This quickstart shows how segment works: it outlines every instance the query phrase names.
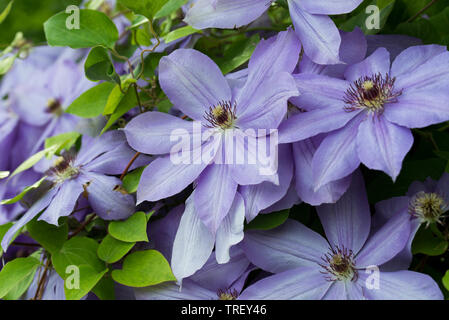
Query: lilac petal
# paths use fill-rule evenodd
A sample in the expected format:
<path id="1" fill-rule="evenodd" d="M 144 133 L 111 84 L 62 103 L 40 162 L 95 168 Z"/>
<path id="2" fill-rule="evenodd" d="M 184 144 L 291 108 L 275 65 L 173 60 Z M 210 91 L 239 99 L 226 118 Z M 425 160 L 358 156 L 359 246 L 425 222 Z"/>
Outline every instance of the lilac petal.
<path id="1" fill-rule="evenodd" d="M 212 107 L 223 101 L 231 101 L 231 90 L 225 78 L 216 64 L 210 58 L 196 50 L 188 49 L 178 49 L 168 56 L 161 59 L 159 66 L 159 79 L 161 87 L 175 107 L 191 118 L 199 121 L 203 120 L 206 112 Z"/>
<path id="2" fill-rule="evenodd" d="M 362 300 L 366 299 L 363 294 L 363 290 L 361 286 L 357 282 L 347 281 L 348 282 L 342 281 L 334 281 L 334 282 L 327 292 L 323 299 L 324 300 Z"/>
<path id="3" fill-rule="evenodd" d="M 297 65 L 299 59 L 301 48 L 301 43 L 293 30 L 290 27 L 287 31 L 279 32 L 276 37 L 272 37 L 267 40 L 262 39 L 259 43 L 252 55 L 248 66 L 249 76 L 248 74 L 249 80 L 245 86 L 255 87 L 255 82 L 260 83 L 261 79 L 271 77 L 282 72 L 292 73 Z M 255 90 L 246 90 L 250 92 Z"/>
<path id="4" fill-rule="evenodd" d="M 397 77 L 395 87 L 399 88 L 420 90 L 435 89 L 445 90 L 449 82 L 449 52 L 446 51 L 429 59 L 411 72 Z"/>
<path id="5" fill-rule="evenodd" d="M 58 192 L 50 204 L 38 220 L 42 220 L 54 225 L 59 226 L 58 221 L 60 217 L 64 217 L 70 215 L 75 208 L 77 202 L 80 195 L 83 191 L 83 181 L 79 179 L 72 179 L 64 182 L 60 187 Z"/>
<path id="6" fill-rule="evenodd" d="M 341 14 L 348 13 L 352 11 L 358 7 L 364 0 L 335 0 L 331 1 L 325 0 L 292 0 L 295 1 L 300 2 L 304 9 L 310 13 L 314 14 L 329 15 L 336 15 Z"/>
<path id="7" fill-rule="evenodd" d="M 230 166 L 223 164 L 211 164 L 202 172 L 197 181 L 197 185 L 194 199 L 197 215 L 206 226 L 211 233 L 215 235 L 223 220 L 229 212 L 235 196 L 236 196 L 237 185 L 233 180 L 230 173 Z"/>
<path id="8" fill-rule="evenodd" d="M 254 92 L 247 92 L 245 87 L 241 90 L 241 94 L 237 99 L 237 106 L 239 106 L 237 113 L 237 126 L 242 129 L 277 129 L 282 120 L 287 112 L 287 103 L 289 98 L 299 95 L 294 79 L 290 74 L 284 72 L 276 75 L 271 78 L 267 78 L 262 80 Z M 252 81 L 250 76 L 248 82 Z"/>
<path id="9" fill-rule="evenodd" d="M 53 188 L 44 194 L 38 201 L 34 203 L 20 219 L 7 231 L 2 240 L 1 245 L 5 253 L 12 239 L 16 233 L 18 231 L 29 222 L 50 204 L 52 200 L 58 192 L 59 188 Z"/>
<path id="10" fill-rule="evenodd" d="M 136 299 L 139 300 L 217 300 L 217 293 L 207 289 L 188 279 L 183 282 L 182 288 L 175 283 L 171 282 L 167 282 L 163 283 L 153 286 L 141 288 L 135 288 L 134 290 Z"/>
<path id="11" fill-rule="evenodd" d="M 347 112 L 339 105 L 334 105 L 327 108 L 313 110 L 302 113 L 299 113 L 290 117 L 282 123 L 279 129 L 280 143 L 287 143 L 299 141 L 318 135 L 318 134 L 330 132 L 344 127 L 350 121 L 360 113 L 360 111 L 356 112 Z"/>
<path id="12" fill-rule="evenodd" d="M 434 57 L 442 53 L 446 52 L 446 47 L 441 46 L 437 45 L 427 45 L 423 46 L 414 46 L 404 50 L 398 55 L 392 64 L 391 71 L 391 76 L 398 77 L 402 75 L 407 76 L 411 73 L 417 68 Z"/>
<path id="13" fill-rule="evenodd" d="M 299 107 L 308 111 L 309 111 L 319 108 L 325 109 L 331 106 L 336 109 L 339 108 L 344 109 L 345 105 L 343 99 L 347 90 L 350 88 L 350 82 L 340 79 L 333 78 L 325 75 L 305 74 L 296 74 L 294 76 L 300 95 L 300 96 L 291 100 Z"/>
<path id="14" fill-rule="evenodd" d="M 381 170 L 389 174 L 395 181 L 401 170 L 402 166 L 402 162 L 406 155 L 413 145 L 413 135 L 409 129 L 391 123 L 381 116 L 373 115 L 369 115 L 360 125 L 357 136 L 357 151 L 360 159 L 368 168 L 376 170 Z"/>
<path id="15" fill-rule="evenodd" d="M 390 73 L 390 53 L 384 48 L 379 48 L 371 55 L 363 61 L 359 63 L 353 65 L 348 68 L 345 73 L 345 78 L 349 81 L 355 81 L 362 77 L 366 76 L 370 77 L 379 73 L 383 75 Z"/>
<path id="16" fill-rule="evenodd" d="M 364 293 L 368 299 L 379 300 L 443 300 L 443 295 L 436 282 L 428 275 L 410 271 L 399 271 L 397 272 L 381 272 L 379 275 L 379 289 L 372 289 L 364 288 Z M 360 279 L 359 281 L 366 283 L 368 275 L 361 271 Z"/>
<path id="17" fill-rule="evenodd" d="M 90 172 L 83 174 L 88 182 L 86 189 L 89 203 L 96 214 L 105 220 L 120 220 L 125 219 L 132 215 L 135 211 L 135 201 L 133 196 L 125 192 L 120 189 L 121 183 L 120 179 L 111 176 L 107 176 Z"/>
<path id="18" fill-rule="evenodd" d="M 226 216 L 223 220 L 217 231 L 216 238 L 216 246 L 215 250 L 217 262 L 222 264 L 230 261 L 230 251 L 231 247 L 239 243 L 243 240 L 244 236 L 245 205 L 243 199 L 239 193 L 236 193 L 232 206 Z"/>
<path id="19" fill-rule="evenodd" d="M 236 249 L 231 250 L 231 257 L 229 263 L 221 264 L 217 263 L 215 254 L 213 252 L 205 265 L 193 275 L 189 279 L 202 286 L 203 287 L 215 292 L 227 289 L 245 273 L 250 263 L 241 249 L 236 248 Z"/>
<path id="20" fill-rule="evenodd" d="M 157 201 L 179 193 L 195 180 L 207 166 L 209 164 L 201 159 L 211 151 L 216 152 L 216 146 L 222 142 L 214 139 L 214 141 L 210 143 L 202 145 L 197 153 L 195 149 L 191 152 L 187 152 L 180 156 L 180 163 L 174 163 L 172 158 L 173 154 L 164 156 L 156 159 L 146 167 L 142 174 L 137 193 L 137 200 L 138 204 L 144 201 Z"/>
<path id="21" fill-rule="evenodd" d="M 319 265 L 316 267 L 303 267 L 287 271 L 268 277 L 258 281 L 254 284 L 245 289 L 239 299 L 242 300 L 318 300 L 322 298 L 333 282 L 331 282 L 326 280 L 324 275 L 320 273 Z"/>
<path id="22" fill-rule="evenodd" d="M 179 139 L 186 141 L 191 145 L 191 139 L 201 139 L 201 129 L 194 133 L 194 127 L 193 122 L 186 121 L 168 114 L 159 112 L 147 112 L 132 119 L 125 128 L 126 137 L 128 142 L 132 148 L 140 152 L 148 154 L 166 154 L 171 152 L 174 145 L 179 143 Z"/>
<path id="23" fill-rule="evenodd" d="M 408 212 L 400 212 L 391 219 L 373 235 L 369 238 L 363 248 L 356 256 L 356 263 L 357 267 L 366 267 L 374 265 L 379 266 L 390 260 L 404 248 L 410 236 L 410 220 L 411 218 Z"/>
<path id="24" fill-rule="evenodd" d="M 329 248 L 328 242 L 320 235 L 295 220 L 289 220 L 282 225 L 274 229 L 266 231 L 252 230 L 246 232 L 243 243 L 243 248 L 249 260 L 257 266 L 268 272 L 277 273 L 303 266 L 308 266 L 317 267 L 317 263 L 322 263 L 322 258 L 327 252 Z"/>
<path id="25" fill-rule="evenodd" d="M 231 29 L 240 27 L 248 24 L 255 20 L 265 12 L 269 7 L 271 3 L 271 0 L 217 0 L 213 1 L 209 0 L 197 0 L 187 13 L 184 21 L 188 24 L 198 29 L 215 28 L 227 28 Z"/>
<path id="26" fill-rule="evenodd" d="M 113 150 L 121 145 L 126 142 L 126 138 L 124 132 L 117 130 L 113 130 L 105 133 L 101 136 L 93 139 L 88 136 L 84 135 L 82 142 L 82 147 L 80 151 L 77 156 L 76 160 L 75 165 L 85 165 L 87 164 L 99 156 L 111 150 Z"/>
<path id="27" fill-rule="evenodd" d="M 295 163 L 295 184 L 297 193 L 302 200 L 307 203 L 316 206 L 325 203 L 335 203 L 346 191 L 349 187 L 351 180 L 351 175 L 342 179 L 328 183 L 316 191 L 314 190 L 312 170 L 312 163 L 313 157 L 322 139 L 316 137 L 299 142 L 293 143 L 293 151 Z"/>
<path id="28" fill-rule="evenodd" d="M 13 90 L 10 98 L 12 102 L 12 106 L 14 111 L 19 117 L 23 121 L 31 125 L 42 126 L 48 123 L 53 118 L 51 113 L 45 112 L 50 99 L 54 98 L 48 88 L 42 87 L 36 87 L 33 83 L 38 79 L 31 79 L 30 83 L 24 86 L 20 86 L 14 90 Z"/>
<path id="29" fill-rule="evenodd" d="M 310 14 L 302 6 L 301 2 L 289 0 L 288 2 L 290 14 L 297 34 L 302 41 L 304 51 L 306 55 L 316 63 L 321 64 L 336 64 L 340 63 L 339 55 L 339 51 L 341 40 L 339 32 L 332 19 L 327 16 Z"/>
<path id="30" fill-rule="evenodd" d="M 187 199 L 185 211 L 181 219 L 177 233 L 174 241 L 171 261 L 171 265 L 174 275 L 180 283 L 184 279 L 194 274 L 197 270 L 201 269 L 208 259 L 213 249 L 215 241 L 214 237 L 203 223 L 196 213 L 194 202 L 194 196 L 195 192 Z"/>
<path id="31" fill-rule="evenodd" d="M 408 128 L 422 128 L 449 120 L 449 106 L 441 101 L 449 101 L 449 93 L 438 90 L 429 90 L 417 91 L 407 90 L 398 98 L 398 102 L 386 106 L 384 114 L 389 121 Z"/>
<path id="32" fill-rule="evenodd" d="M 429 177 L 424 181 L 414 181 L 409 187 L 407 194 L 408 197 L 412 197 L 416 195 L 416 193 L 421 192 L 419 191 L 430 192 L 435 192 L 438 184 L 439 183 Z"/>
<path id="33" fill-rule="evenodd" d="M 232 168 L 231 174 L 234 181 L 241 185 L 252 185 L 261 183 L 265 181 L 271 182 L 277 185 L 279 184 L 278 167 L 278 153 L 277 132 L 270 130 L 270 136 L 264 136 L 256 137 L 257 133 L 253 131 L 253 135 L 247 134 L 248 130 L 242 131 L 236 128 L 232 133 L 225 135 L 226 160 Z M 228 150 L 234 150 L 231 152 Z"/>
<path id="34" fill-rule="evenodd" d="M 294 183 L 292 183 L 287 191 L 287 192 L 284 197 L 274 204 L 260 212 L 262 214 L 267 214 L 280 211 L 289 209 L 293 207 L 293 206 L 301 203 L 302 202 L 300 198 L 298 196 L 297 192 L 296 192 Z"/>
<path id="35" fill-rule="evenodd" d="M 408 210 L 410 198 L 406 196 L 402 196 L 400 197 L 394 197 L 390 199 L 381 201 L 375 204 L 376 212 L 373 218 L 373 228 L 376 229 L 380 228 L 384 224 L 395 215 L 400 213 L 400 212 Z"/>
<path id="36" fill-rule="evenodd" d="M 241 186 L 239 190 L 245 202 L 245 214 L 247 222 L 252 221 L 262 210 L 267 208 L 279 201 L 286 195 L 291 183 L 293 171 L 293 166 L 291 148 L 287 145 L 281 145 L 279 151 L 280 153 L 279 157 L 280 161 L 278 175 L 279 173 L 279 185 L 276 185 L 270 182 L 265 182 L 255 185 Z"/>
<path id="37" fill-rule="evenodd" d="M 317 207 L 317 211 L 321 222 L 323 226 L 328 240 L 333 247 L 338 246 L 340 249 L 345 248 L 352 251 L 357 254 L 364 244 L 369 235 L 370 229 L 371 216 L 363 178 L 360 172 L 353 173 L 351 184 L 347 192 L 334 204 L 327 204 Z"/>
<path id="38" fill-rule="evenodd" d="M 184 203 L 172 209 L 164 218 L 152 222 L 148 224 L 148 237 L 150 242 L 157 250 L 163 254 L 166 259 L 170 262 L 172 252 L 173 244 L 179 225 L 182 215 L 185 210 Z"/>
<path id="39" fill-rule="evenodd" d="M 331 133 L 324 139 L 313 157 L 312 168 L 314 180 L 315 190 L 318 190 L 325 185 L 333 181 L 339 180 L 351 174 L 359 166 L 360 162 L 356 152 L 356 137 L 359 125 L 364 115 L 360 114 L 359 116 L 353 119 L 343 128 Z"/>

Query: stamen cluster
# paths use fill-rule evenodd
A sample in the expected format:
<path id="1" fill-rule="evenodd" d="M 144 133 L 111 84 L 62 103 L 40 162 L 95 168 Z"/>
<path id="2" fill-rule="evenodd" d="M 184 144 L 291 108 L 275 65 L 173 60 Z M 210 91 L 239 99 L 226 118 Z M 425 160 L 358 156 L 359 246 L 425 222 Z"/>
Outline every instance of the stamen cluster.
<path id="1" fill-rule="evenodd" d="M 214 128 L 229 129 L 235 127 L 236 113 L 236 104 L 228 101 L 223 101 L 218 104 L 209 108 L 209 110 L 204 117 L 209 124 L 205 126 L 209 128 Z"/>
<path id="2" fill-rule="evenodd" d="M 431 224 L 436 222 L 442 224 L 442 220 L 444 213 L 448 210 L 449 206 L 441 196 L 436 193 L 428 193 L 421 191 L 414 196 L 410 202 L 409 206 L 409 210 L 410 214 L 419 219 L 420 219 L 421 223 L 426 223 L 427 226 Z"/>
<path id="3" fill-rule="evenodd" d="M 345 248 L 344 247 L 340 248 L 337 246 L 334 248 L 330 248 L 330 252 L 325 255 L 322 259 L 324 263 L 319 265 L 325 269 L 325 271 L 321 271 L 321 273 L 326 274 L 326 279 L 329 281 L 342 281 L 349 280 L 353 281 L 357 280 L 358 276 L 357 271 L 355 267 L 354 256 L 353 251 Z"/>

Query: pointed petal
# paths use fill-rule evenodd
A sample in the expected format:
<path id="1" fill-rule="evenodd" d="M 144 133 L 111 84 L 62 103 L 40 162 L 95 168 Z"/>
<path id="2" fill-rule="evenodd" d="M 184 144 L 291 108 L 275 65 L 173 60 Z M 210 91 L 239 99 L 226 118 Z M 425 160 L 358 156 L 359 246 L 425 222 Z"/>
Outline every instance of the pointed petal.
<path id="1" fill-rule="evenodd" d="M 332 15 L 336 15 L 350 12 L 357 8 L 364 0 L 335 0 L 331 1 L 325 0 L 299 0 L 304 9 L 313 14 Z"/>
<path id="2" fill-rule="evenodd" d="M 321 259 L 327 252 L 329 248 L 328 242 L 320 235 L 294 220 L 288 220 L 284 224 L 274 229 L 266 231 L 252 230 L 246 232 L 242 247 L 250 261 L 257 266 L 268 272 L 277 273 L 303 266 L 310 266 L 320 268 L 317 264 L 322 263 Z"/>
<path id="3" fill-rule="evenodd" d="M 237 185 L 232 178 L 230 171 L 230 166 L 223 164 L 211 164 L 202 172 L 197 181 L 197 185 L 194 199 L 197 215 L 206 226 L 212 234 L 216 234 L 217 230 L 228 213 L 236 195 Z"/>
<path id="4" fill-rule="evenodd" d="M 383 75 L 390 73 L 390 53 L 384 48 L 379 48 L 371 55 L 363 61 L 359 63 L 353 65 L 348 68 L 345 73 L 345 78 L 349 81 L 355 81 L 362 77 L 375 75 L 379 73 Z"/>
<path id="5" fill-rule="evenodd" d="M 315 191 L 313 183 L 312 166 L 313 157 L 322 140 L 322 139 L 318 137 L 304 140 L 293 144 L 293 151 L 295 163 L 295 184 L 298 195 L 306 203 L 316 206 L 326 203 L 335 203 L 346 191 L 348 189 L 351 182 L 351 174 L 347 177 L 327 184 Z"/>
<path id="6" fill-rule="evenodd" d="M 221 264 L 229 262 L 230 258 L 230 251 L 231 247 L 239 243 L 243 240 L 244 236 L 245 205 L 243 199 L 239 193 L 235 193 L 235 198 L 230 209 L 228 213 L 219 227 L 217 231 L 216 240 L 216 246 L 215 250 L 217 262 Z"/>
<path id="7" fill-rule="evenodd" d="M 315 190 L 318 190 L 325 185 L 333 181 L 339 180 L 346 177 L 357 169 L 360 163 L 360 161 L 356 152 L 356 139 L 353 138 L 357 135 L 358 128 L 362 118 L 365 115 L 361 114 L 353 119 L 343 128 L 329 134 L 322 142 L 318 148 L 313 158 L 312 164 L 312 168 L 314 180 Z"/>
<path id="8" fill-rule="evenodd" d="M 204 119 L 205 111 L 223 101 L 231 101 L 231 90 L 225 78 L 219 68 L 209 57 L 198 51 L 191 49 L 178 49 L 168 56 L 161 59 L 159 66 L 159 79 L 161 87 L 175 107 L 191 118 L 200 121 Z"/>
<path id="9" fill-rule="evenodd" d="M 319 266 L 315 267 L 304 267 L 283 272 L 263 279 L 258 281 L 254 284 L 245 289 L 239 299 L 242 300 L 319 300 L 325 295 L 332 283 L 326 280 L 324 276 L 320 272 Z"/>
<path id="10" fill-rule="evenodd" d="M 217 0 L 213 1 L 207 0 L 199 0 L 194 3 L 192 7 L 187 13 L 184 21 L 195 28 L 199 29 L 214 28 L 226 28 L 231 29 L 240 27 L 248 24 L 255 20 L 265 12 L 269 7 L 272 1 L 268 0 Z"/>
<path id="11" fill-rule="evenodd" d="M 171 261 L 171 265 L 174 275 L 179 281 L 192 275 L 198 270 L 202 268 L 207 261 L 213 249 L 215 241 L 214 237 L 209 231 L 199 218 L 195 211 L 194 198 L 195 190 L 192 195 L 187 199 L 185 211 L 181 219 L 177 233 L 174 241 Z"/>
<path id="12" fill-rule="evenodd" d="M 188 279 L 186 279 L 183 283 L 181 287 L 175 283 L 171 282 L 166 282 L 158 285 L 147 287 L 134 289 L 136 299 L 139 300 L 217 300 L 217 293 L 209 290 L 203 287 Z"/>
<path id="13" fill-rule="evenodd" d="M 374 115 L 370 115 L 360 124 L 357 136 L 357 152 L 361 161 L 369 168 L 375 170 L 381 170 L 388 174 L 395 180 L 401 171 L 403 160 L 413 145 L 413 136 L 411 132 L 408 128 L 402 127 L 391 123 L 381 116 Z"/>
<path id="14" fill-rule="evenodd" d="M 411 216 L 406 212 L 400 212 L 387 222 L 384 226 L 368 239 L 361 251 L 356 255 L 356 263 L 357 267 L 379 266 L 390 260 L 404 248 L 409 238 L 411 225 L 410 224 Z"/>
<path id="15" fill-rule="evenodd" d="M 119 187 L 121 186 L 121 182 L 119 178 L 93 173 L 85 173 L 85 177 L 89 182 L 86 188 L 89 203 L 97 215 L 106 220 L 120 220 L 125 219 L 132 215 L 135 211 L 135 201 L 133 196 L 127 193 L 123 193 Z"/>
<path id="16" fill-rule="evenodd" d="M 132 119 L 127 125 L 124 130 L 126 134 L 127 141 L 132 148 L 140 152 L 148 154 L 166 154 L 171 152 L 175 144 L 179 143 L 179 140 L 185 141 L 191 145 L 193 139 L 201 139 L 201 127 L 198 128 L 198 131 L 194 131 L 194 123 L 186 121 L 168 114 L 160 112 L 146 112 Z"/>
<path id="17" fill-rule="evenodd" d="M 410 271 L 399 271 L 397 272 L 381 272 L 379 275 L 379 289 L 372 289 L 364 288 L 364 293 L 368 299 L 377 300 L 443 300 L 443 295 L 436 282 L 428 275 Z M 368 281 L 367 275 L 362 272 L 360 281 Z"/>
<path id="18" fill-rule="evenodd" d="M 312 60 L 316 63 L 321 64 L 336 64 L 340 62 L 339 55 L 339 50 L 341 42 L 341 38 L 338 30 L 331 18 L 327 16 L 310 14 L 305 10 L 300 2 L 290 0 L 288 2 L 290 14 L 294 24 L 295 30 L 302 42 L 305 53 Z"/>
<path id="19" fill-rule="evenodd" d="M 416 46 L 410 47 L 401 52 L 392 63 L 391 72 L 391 76 L 398 77 L 402 75 L 407 76 L 411 75 L 414 70 L 420 66 L 433 58 L 438 55 L 447 51 L 446 47 L 438 45 L 425 45 L 421 46 Z"/>

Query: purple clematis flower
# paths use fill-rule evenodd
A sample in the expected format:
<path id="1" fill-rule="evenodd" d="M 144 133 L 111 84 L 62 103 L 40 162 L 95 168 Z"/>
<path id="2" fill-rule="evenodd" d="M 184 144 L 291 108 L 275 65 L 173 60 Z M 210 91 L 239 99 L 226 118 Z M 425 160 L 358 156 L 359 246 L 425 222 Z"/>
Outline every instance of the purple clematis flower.
<path id="1" fill-rule="evenodd" d="M 390 219 L 396 215 L 400 214 L 410 223 L 411 233 L 405 248 L 392 260 L 381 267 L 385 270 L 396 270 L 399 268 L 409 268 L 413 257 L 411 248 L 413 240 L 419 228 L 423 225 L 427 227 L 431 224 L 441 224 L 449 211 L 449 174 L 445 172 L 438 182 L 428 177 L 424 182 L 417 181 L 411 184 L 406 196 L 398 197 L 382 201 L 376 204 L 376 213 L 373 218 L 373 230 L 380 228 Z M 408 213 L 404 215 L 403 212 Z"/>
<path id="2" fill-rule="evenodd" d="M 296 32 L 301 40 L 305 54 L 315 62 L 321 64 L 336 64 L 340 63 L 339 50 L 341 42 L 341 38 L 338 30 L 331 18 L 327 15 L 337 15 L 351 12 L 361 4 L 363 0 L 338 0 L 334 1 L 320 0 L 287 0 L 291 16 Z M 186 16 L 185 21 L 190 25 L 198 29 L 213 28 L 237 28 L 248 24 L 262 15 L 269 7 L 273 1 L 271 0 L 197 0 L 192 6 Z"/>
<path id="3" fill-rule="evenodd" d="M 327 241 L 320 235 L 294 220 L 290 220 L 278 228 L 268 231 L 248 231 L 243 242 L 243 249 L 252 263 L 264 270 L 276 274 L 259 281 L 247 288 L 239 298 L 244 299 L 443 299 L 442 294 L 437 284 L 427 275 L 405 270 L 393 272 L 381 272 L 378 267 L 391 259 L 404 248 L 410 233 L 410 224 L 398 214 L 375 233 L 370 235 L 371 216 L 362 177 L 358 173 L 353 175 L 353 181 L 348 191 L 337 203 L 323 205 L 317 208 L 318 213 L 327 237 Z"/>
<path id="4" fill-rule="evenodd" d="M 400 172 L 403 160 L 413 144 L 413 137 L 410 128 L 420 128 L 449 120 L 449 104 L 445 103 L 449 98 L 449 93 L 445 87 L 449 82 L 449 55 L 445 47 L 430 45 L 411 47 L 402 52 L 390 66 L 389 52 L 383 48 L 379 48 L 367 59 L 348 68 L 345 72 L 346 81 L 321 75 L 303 74 L 295 75 L 296 83 L 302 95 L 294 100 L 298 106 L 307 111 L 291 117 L 280 126 L 279 133 L 281 143 L 300 141 L 324 133 L 328 133 L 318 148 L 312 160 L 313 181 L 315 190 L 330 182 L 344 178 L 354 171 L 361 162 L 371 169 L 382 170 L 395 179 Z"/>
<path id="5" fill-rule="evenodd" d="M 216 234 L 221 223 L 228 213 L 236 195 L 238 185 L 255 185 L 267 180 L 277 184 L 279 178 L 275 167 L 277 163 L 271 161 L 268 165 L 269 174 L 262 174 L 264 165 L 259 157 L 250 151 L 249 140 L 256 140 L 259 145 L 272 140 L 271 132 L 276 130 L 287 111 L 287 100 L 298 93 L 290 74 L 297 64 L 300 48 L 296 35 L 290 30 L 259 44 L 249 64 L 248 78 L 242 89 L 232 90 L 226 79 L 212 60 L 198 51 L 187 49 L 179 49 L 160 61 L 160 85 L 175 106 L 194 121 L 184 121 L 179 118 L 159 112 L 148 112 L 133 119 L 125 128 L 126 137 L 131 146 L 142 153 L 162 155 L 145 169 L 137 193 L 138 204 L 144 201 L 156 201 L 177 194 L 196 180 L 196 189 L 194 195 L 195 206 L 198 216 L 212 235 Z M 179 137 L 173 141 L 173 134 L 182 131 L 181 141 L 187 140 L 188 150 L 186 157 L 176 147 L 179 143 Z M 176 163 L 172 158 L 180 153 L 181 160 Z M 246 159 L 241 162 L 234 157 L 243 155 Z"/>
<path id="6" fill-rule="evenodd" d="M 135 152 L 131 150 L 127 144 L 123 133 L 118 131 L 111 131 L 96 139 L 90 139 L 86 136 L 80 152 L 75 156 L 68 152 L 56 160 L 54 164 L 47 172 L 47 178 L 37 193 L 41 196 L 14 225 L 8 230 L 1 243 L 3 250 L 6 251 L 14 234 L 41 212 L 42 213 L 38 220 L 42 220 L 57 226 L 59 218 L 70 215 L 75 208 L 81 195 L 88 198 L 89 204 L 98 216 L 105 220 L 114 220 L 125 219 L 134 213 L 135 205 L 134 197 L 122 190 L 120 180 L 112 175 L 120 174 L 133 156 Z M 134 163 L 133 168 L 148 162 L 148 158 L 143 157 Z"/>

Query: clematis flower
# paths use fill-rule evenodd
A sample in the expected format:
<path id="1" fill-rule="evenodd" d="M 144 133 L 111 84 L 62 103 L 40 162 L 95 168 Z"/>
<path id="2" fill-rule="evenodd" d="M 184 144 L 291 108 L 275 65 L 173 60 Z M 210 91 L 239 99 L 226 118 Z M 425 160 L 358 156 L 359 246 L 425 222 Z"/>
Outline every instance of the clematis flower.
<path id="1" fill-rule="evenodd" d="M 344 178 L 354 171 L 361 162 L 371 169 L 382 170 L 395 179 L 400 172 L 403 160 L 413 144 L 413 137 L 410 128 L 420 128 L 449 120 L 449 94 L 445 87 L 449 82 L 449 54 L 444 46 L 429 45 L 408 48 L 399 55 L 390 67 L 389 51 L 380 47 L 367 59 L 348 68 L 345 72 L 345 80 L 320 75 L 304 74 L 295 75 L 296 83 L 302 95 L 294 100 L 298 106 L 307 111 L 291 117 L 280 126 L 279 132 L 280 142 L 285 143 L 304 140 L 322 133 L 328 133 L 317 150 L 312 161 L 313 182 L 315 190 L 330 182 Z"/>
<path id="2" fill-rule="evenodd" d="M 54 164 L 47 172 L 46 179 L 36 193 L 41 196 L 14 225 L 6 233 L 1 244 L 4 251 L 6 251 L 14 234 L 41 212 L 39 219 L 57 226 L 59 218 L 70 215 L 77 205 L 78 199 L 82 196 L 87 197 L 90 205 L 96 214 L 105 220 L 116 220 L 125 219 L 134 213 L 135 203 L 134 197 L 122 190 L 120 180 L 112 175 L 120 174 L 128 164 L 135 152 L 130 149 L 122 132 L 111 131 L 96 139 L 89 139 L 85 137 L 82 148 L 76 156 L 68 152 L 56 160 Z M 133 164 L 134 168 L 149 160 L 144 157 Z"/>
<path id="3" fill-rule="evenodd" d="M 287 0 L 290 13 L 296 33 L 301 40 L 305 54 L 315 62 L 319 64 L 336 64 L 340 63 L 339 50 L 341 42 L 341 38 L 338 30 L 331 18 L 327 15 L 337 15 L 351 12 L 361 4 L 363 0 L 339 0 L 335 1 L 317 0 Z M 192 4 L 191 8 L 187 13 L 185 20 L 188 24 L 198 29 L 213 28 L 237 28 L 248 24 L 262 15 L 269 7 L 273 1 L 269 0 L 199 0 Z"/>
<path id="4" fill-rule="evenodd" d="M 277 163 L 262 164 L 260 158 L 251 152 L 248 141 L 254 138 L 256 145 L 264 144 L 272 138 L 271 131 L 276 130 L 287 111 L 287 100 L 298 93 L 290 74 L 297 64 L 300 48 L 296 35 L 290 30 L 259 44 L 249 64 L 249 75 L 245 85 L 241 89 L 232 90 L 227 81 L 213 61 L 198 51 L 187 49 L 179 49 L 160 61 L 160 85 L 176 108 L 195 121 L 185 121 L 167 114 L 156 112 L 148 112 L 134 118 L 124 129 L 129 144 L 136 150 L 146 154 L 161 155 L 144 170 L 137 192 L 138 203 L 145 201 L 155 201 L 175 195 L 195 181 L 194 205 L 200 220 L 214 237 L 230 209 L 236 195 L 238 185 L 254 185 L 264 181 L 279 182 L 275 167 Z M 186 156 L 175 147 L 180 143 L 172 135 L 181 130 L 189 148 Z M 235 159 L 236 155 L 243 155 L 246 159 L 242 163 Z M 182 157 L 179 164 L 172 160 L 174 156 Z M 270 174 L 261 174 L 264 168 L 269 170 Z M 199 128 L 198 132 L 194 131 L 195 125 Z"/>
<path id="5" fill-rule="evenodd" d="M 316 208 L 328 240 L 296 221 L 290 220 L 281 226 L 269 231 L 248 231 L 242 244 L 248 259 L 257 266 L 276 275 L 265 278 L 246 288 L 240 299 L 403 299 L 442 299 L 443 296 L 438 286 L 430 276 L 415 272 L 403 270 L 394 272 L 380 272 L 378 267 L 391 259 L 404 248 L 410 234 L 410 225 L 399 214 L 391 219 L 375 233 L 370 235 L 371 218 L 362 176 L 354 173 L 352 183 L 346 194 L 336 204 L 327 204 Z"/>
<path id="6" fill-rule="evenodd" d="M 376 230 L 384 225 L 390 219 L 396 215 L 400 214 L 410 223 L 411 233 L 405 248 L 392 260 L 381 267 L 386 270 L 395 270 L 399 268 L 409 268 L 413 257 L 411 249 L 413 240 L 417 231 L 421 226 L 428 227 L 432 224 L 442 224 L 449 210 L 449 174 L 445 172 L 438 182 L 428 177 L 424 182 L 417 181 L 413 182 L 410 186 L 406 196 L 396 197 L 376 203 L 376 213 L 373 218 L 373 230 Z M 408 213 L 404 215 L 403 212 Z"/>

